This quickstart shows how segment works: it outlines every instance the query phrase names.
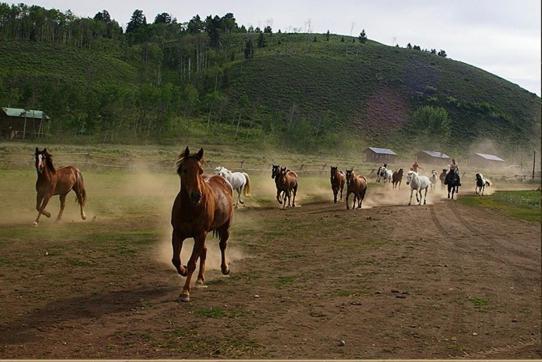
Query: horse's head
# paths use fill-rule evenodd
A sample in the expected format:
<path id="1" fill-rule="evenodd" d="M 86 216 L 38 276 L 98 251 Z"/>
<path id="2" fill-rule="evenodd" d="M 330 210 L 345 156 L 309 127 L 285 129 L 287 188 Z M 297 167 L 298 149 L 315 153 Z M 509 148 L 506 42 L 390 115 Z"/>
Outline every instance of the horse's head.
<path id="1" fill-rule="evenodd" d="M 338 173 L 338 168 L 335 166 L 336 167 L 332 166 L 330 168 L 330 177 L 333 179 L 335 179 L 336 175 L 337 171 Z"/>
<path id="2" fill-rule="evenodd" d="M 476 173 L 475 178 L 476 176 L 476 180 L 481 181 L 482 179 L 482 174 L 478 173 Z"/>
<path id="3" fill-rule="evenodd" d="M 413 179 L 416 174 L 416 172 L 411 170 L 407 173 L 406 179 L 406 183 L 408 186 Z"/>
<path id="4" fill-rule="evenodd" d="M 437 176 L 438 174 L 436 170 L 432 170 L 431 173 L 432 175 Z"/>
<path id="5" fill-rule="evenodd" d="M 274 165 L 273 163 L 272 168 L 272 179 L 274 179 L 279 175 L 280 167 L 279 165 Z"/>
<path id="6" fill-rule="evenodd" d="M 38 173 L 43 173 L 46 168 L 48 167 L 54 171 L 54 168 L 52 164 L 52 155 L 48 152 L 46 148 L 44 148 L 41 152 L 36 146 L 35 151 L 35 167 Z"/>
<path id="7" fill-rule="evenodd" d="M 196 205 L 201 202 L 203 189 L 203 179 L 201 176 L 203 173 L 202 162 L 204 150 L 201 148 L 198 153 L 191 155 L 188 147 L 186 147 L 185 151 L 180 155 L 177 164 L 177 172 L 181 179 L 181 188 L 186 191 L 192 203 Z"/>
<path id="8" fill-rule="evenodd" d="M 354 176 L 353 169 L 348 170 L 347 168 L 346 171 L 346 178 L 348 183 L 350 183 L 352 180 Z"/>
<path id="9" fill-rule="evenodd" d="M 279 174 L 281 175 L 279 176 L 285 176 L 287 174 L 288 170 L 286 167 L 281 167 L 280 170 Z"/>

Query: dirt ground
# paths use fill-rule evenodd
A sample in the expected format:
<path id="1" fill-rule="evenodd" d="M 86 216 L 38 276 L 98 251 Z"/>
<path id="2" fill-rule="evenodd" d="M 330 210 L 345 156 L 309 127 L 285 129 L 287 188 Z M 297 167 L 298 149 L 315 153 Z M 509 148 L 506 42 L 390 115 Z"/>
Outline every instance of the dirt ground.
<path id="1" fill-rule="evenodd" d="M 375 198 L 385 198 L 383 193 L 373 193 L 367 209 L 346 211 L 343 203 L 334 205 L 328 201 L 308 201 L 295 209 L 281 210 L 274 205 L 237 209 L 230 244 L 231 276 L 220 276 L 217 239 L 209 239 L 207 288 L 193 290 L 191 303 L 177 302 L 183 280 L 169 264 L 168 223 L 159 213 L 146 217 L 131 215 L 115 220 L 102 218 L 83 224 L 87 237 L 72 237 L 69 225 L 80 225 L 79 221 L 40 225 L 46 236 L 35 237 L 29 224 L 3 224 L 4 232 L 19 235 L 1 243 L 0 274 L 0 358 L 541 358 L 541 225 L 510 218 L 487 209 L 467 207 L 453 201 L 438 201 L 426 206 L 375 205 Z M 115 233 L 100 233 L 114 222 Z M 157 236 L 156 228 L 166 229 Z"/>

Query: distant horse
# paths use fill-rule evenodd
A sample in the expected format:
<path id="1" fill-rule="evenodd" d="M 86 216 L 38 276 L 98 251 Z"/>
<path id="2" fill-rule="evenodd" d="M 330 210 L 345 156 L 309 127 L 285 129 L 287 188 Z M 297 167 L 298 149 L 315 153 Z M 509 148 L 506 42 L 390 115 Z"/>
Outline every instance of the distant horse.
<path id="1" fill-rule="evenodd" d="M 447 173 L 447 169 L 442 169 L 442 171 L 439 177 L 441 184 L 441 188 L 444 188 L 445 184 L 446 175 Z"/>
<path id="2" fill-rule="evenodd" d="M 200 149 L 198 153 L 191 156 L 187 146 L 185 150 L 177 159 L 177 172 L 181 180 L 180 190 L 176 197 L 172 207 L 171 222 L 173 228 L 172 239 L 173 254 L 172 262 L 179 274 L 187 277 L 180 297 L 181 301 L 186 302 L 190 301 L 190 284 L 192 275 L 195 270 L 198 257 L 200 261 L 200 266 L 196 284 L 203 285 L 205 280 L 204 275 L 207 250 L 205 243 L 207 233 L 211 231 L 218 235 L 221 254 L 221 268 L 222 274 L 227 275 L 230 271 L 226 261 L 225 252 L 229 235 L 229 229 L 233 213 L 233 193 L 232 188 L 224 178 L 217 175 L 203 175 L 202 162 L 204 150 Z M 194 238 L 194 245 L 187 266 L 182 266 L 180 257 L 183 241 L 190 237 Z"/>
<path id="3" fill-rule="evenodd" d="M 403 169 L 401 168 L 398 170 L 393 172 L 392 176 L 392 180 L 393 188 L 400 188 L 401 182 L 402 184 L 403 173 Z"/>
<path id="4" fill-rule="evenodd" d="M 354 194 L 353 209 L 357 208 L 356 207 L 356 200 L 358 203 L 357 207 L 360 208 L 362 207 L 362 202 L 365 196 L 367 189 L 367 181 L 365 177 L 360 175 L 355 175 L 353 169 L 349 170 L 346 170 L 347 194 L 346 197 L 346 208 L 348 209 L 350 208 L 349 201 L 349 197 L 351 193 Z"/>
<path id="5" fill-rule="evenodd" d="M 481 195 L 483 196 L 486 186 L 487 187 L 491 186 L 491 182 L 487 179 L 480 173 L 476 173 L 476 183 L 475 192 L 477 195 Z"/>
<path id="6" fill-rule="evenodd" d="M 60 199 L 60 210 L 56 220 L 60 220 L 64 211 L 66 196 L 72 189 L 75 193 L 80 207 L 80 213 L 82 220 L 86 219 L 85 213 L 83 209 L 86 201 L 86 192 L 82 174 L 77 168 L 70 166 L 55 169 L 53 163 L 52 156 L 45 147 L 41 152 L 36 146 L 35 153 L 35 166 L 37 173 L 36 192 L 37 190 L 36 208 L 38 215 L 33 224 L 38 226 L 40 215 L 42 214 L 49 218 L 51 214 L 45 210 L 50 198 L 54 195 L 59 195 Z"/>
<path id="7" fill-rule="evenodd" d="M 334 198 L 334 203 L 337 203 L 337 196 L 340 190 L 340 201 L 342 201 L 342 196 L 344 187 L 346 180 L 345 174 L 336 167 L 332 166 L 330 170 L 330 177 L 331 187 L 333 192 Z"/>
<path id="8" fill-rule="evenodd" d="M 439 179 L 439 178 L 438 174 L 436 170 L 432 170 L 431 173 L 430 181 L 431 183 L 431 189 L 433 189 L 434 185 L 435 187 L 437 183 Z"/>
<path id="9" fill-rule="evenodd" d="M 423 198 L 424 202 L 423 203 L 425 206 L 426 202 L 428 189 L 431 183 L 427 176 L 419 176 L 416 172 L 411 170 L 407 173 L 406 184 L 411 186 L 411 190 L 409 204 L 407 205 L 411 205 L 412 196 L 414 191 L 416 191 L 416 200 L 420 206 Z M 425 190 L 424 199 L 422 196 L 422 191 Z"/>
<path id="10" fill-rule="evenodd" d="M 220 167 L 215 168 L 215 173 L 225 178 L 229 182 L 232 187 L 238 194 L 238 198 L 235 206 L 237 207 L 239 203 L 244 204 L 244 202 L 241 198 L 241 193 L 245 196 L 250 196 L 250 179 L 247 173 L 243 172 L 233 172 L 224 167 L 218 166 Z"/>
<path id="11" fill-rule="evenodd" d="M 272 170 L 272 177 L 275 181 L 277 191 L 276 198 L 279 203 L 283 205 L 284 209 L 286 206 L 286 199 L 288 199 L 288 206 L 295 207 L 295 199 L 298 187 L 297 174 L 293 171 L 287 169 L 278 165 L 273 165 Z M 293 201 L 291 204 L 292 196 L 293 192 Z"/>
<path id="12" fill-rule="evenodd" d="M 381 165 L 377 171 L 377 182 L 380 182 L 380 180 L 383 180 L 384 183 L 389 182 L 391 183 L 392 181 L 392 171 Z"/>
<path id="13" fill-rule="evenodd" d="M 457 171 L 450 171 L 446 173 L 444 184 L 446 184 L 448 189 L 448 198 L 450 198 L 453 200 L 455 194 L 459 193 L 460 179 L 459 175 Z"/>

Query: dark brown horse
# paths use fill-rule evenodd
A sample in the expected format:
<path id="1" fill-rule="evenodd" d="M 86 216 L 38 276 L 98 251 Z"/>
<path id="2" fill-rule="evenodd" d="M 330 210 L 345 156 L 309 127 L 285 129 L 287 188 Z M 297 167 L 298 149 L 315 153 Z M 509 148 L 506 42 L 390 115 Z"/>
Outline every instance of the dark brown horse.
<path id="1" fill-rule="evenodd" d="M 297 191 L 298 186 L 297 177 L 298 177 L 296 173 L 284 167 L 280 167 L 279 165 L 273 165 L 272 170 L 272 177 L 275 181 L 277 191 L 276 198 L 279 203 L 283 205 L 283 208 L 287 207 L 286 202 L 287 197 L 288 199 L 288 206 L 295 207 L 295 199 Z M 293 194 L 293 201 L 292 198 L 292 192 Z"/>
<path id="2" fill-rule="evenodd" d="M 52 156 L 45 147 L 41 152 L 36 146 L 35 153 L 35 166 L 37 173 L 36 189 L 37 193 L 36 206 L 38 213 L 36 220 L 34 221 L 34 225 L 38 225 L 41 213 L 47 217 L 52 215 L 45 209 L 50 199 L 54 195 L 59 195 L 60 199 L 60 210 L 56 220 L 60 220 L 64 211 L 66 196 L 72 189 L 75 193 L 80 207 L 81 218 L 85 221 L 86 217 L 83 209 L 86 201 L 86 192 L 81 172 L 75 167 L 69 166 L 56 169 L 53 164 Z"/>
<path id="3" fill-rule="evenodd" d="M 177 171 L 181 181 L 180 190 L 175 200 L 172 208 L 171 223 L 173 227 L 172 239 L 173 253 L 172 262 L 180 275 L 187 277 L 180 297 L 181 301 L 186 302 L 190 300 L 190 284 L 192 275 L 195 270 L 198 257 L 200 261 L 200 266 L 196 284 L 203 285 L 205 280 L 204 275 L 207 250 L 205 243 L 207 233 L 212 231 L 218 235 L 221 254 L 221 271 L 225 276 L 230 272 L 226 259 L 225 252 L 229 235 L 229 228 L 232 220 L 233 210 L 233 190 L 229 183 L 222 177 L 218 175 L 203 175 L 202 163 L 203 153 L 203 148 L 196 155 L 190 155 L 188 146 L 177 161 Z M 181 264 L 180 255 L 183 241 L 190 237 L 194 238 L 194 244 L 191 256 L 186 267 Z"/>
<path id="4" fill-rule="evenodd" d="M 392 177 L 392 181 L 393 187 L 395 190 L 396 186 L 399 189 L 402 182 L 403 174 L 403 169 L 401 168 L 398 170 L 393 172 Z"/>
<path id="5" fill-rule="evenodd" d="M 346 208 L 348 209 L 350 208 L 348 199 L 351 193 L 355 194 L 354 195 L 354 199 L 353 208 L 356 208 L 356 200 L 358 203 L 358 208 L 362 208 L 362 202 L 365 196 L 367 188 L 367 181 L 365 177 L 360 175 L 355 175 L 352 168 L 351 170 L 346 170 L 347 195 L 346 196 Z"/>
<path id="6" fill-rule="evenodd" d="M 331 187 L 333 192 L 334 198 L 334 203 L 337 203 L 337 196 L 340 190 L 340 201 L 342 201 L 342 197 L 344 186 L 346 181 L 346 177 L 345 174 L 336 167 L 331 166 L 330 173 L 330 177 Z"/>

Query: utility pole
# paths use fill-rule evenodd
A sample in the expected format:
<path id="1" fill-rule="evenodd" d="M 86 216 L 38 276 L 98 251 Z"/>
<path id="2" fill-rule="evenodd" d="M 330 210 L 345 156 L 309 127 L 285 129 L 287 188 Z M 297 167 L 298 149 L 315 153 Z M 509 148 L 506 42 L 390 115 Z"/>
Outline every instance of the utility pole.
<path id="1" fill-rule="evenodd" d="M 533 154 L 533 161 L 532 176 L 532 180 L 534 180 L 535 176 L 535 169 L 536 155 L 536 151 L 534 151 Z"/>

